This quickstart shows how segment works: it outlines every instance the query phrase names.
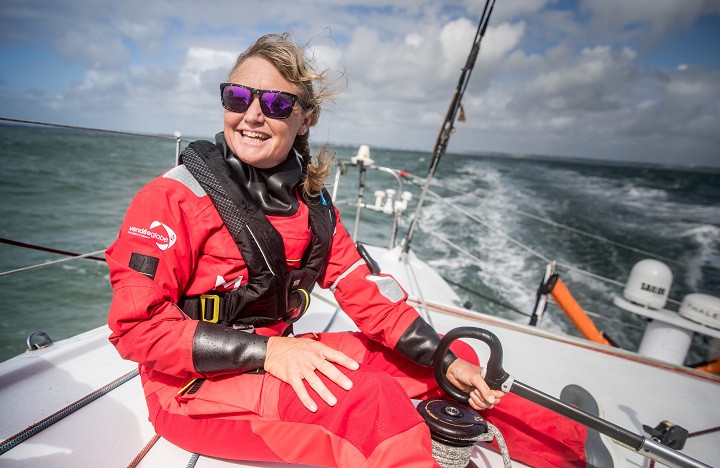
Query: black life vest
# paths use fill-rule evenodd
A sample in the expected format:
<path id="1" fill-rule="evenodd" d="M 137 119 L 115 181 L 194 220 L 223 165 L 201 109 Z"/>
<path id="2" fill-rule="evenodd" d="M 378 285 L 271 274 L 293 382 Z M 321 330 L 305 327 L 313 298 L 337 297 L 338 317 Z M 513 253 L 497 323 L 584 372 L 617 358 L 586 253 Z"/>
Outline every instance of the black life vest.
<path id="1" fill-rule="evenodd" d="M 248 269 L 248 280 L 235 291 L 224 293 L 211 292 L 198 297 L 182 297 L 178 304 L 190 318 L 220 323 L 229 326 L 251 325 L 257 327 L 269 326 L 283 320 L 288 323 L 293 323 L 304 313 L 309 304 L 310 294 L 317 280 L 324 270 L 337 220 L 329 194 L 324 188 L 317 197 L 302 197 L 309 209 L 309 217 L 312 239 L 301 260 L 300 268 L 286 272 L 286 255 L 282 237 L 272 225 L 246 188 L 236 180 L 237 176 L 226 163 L 220 150 L 210 141 L 197 141 L 190 144 L 182 153 L 182 162 L 209 196 L 233 238 Z"/>

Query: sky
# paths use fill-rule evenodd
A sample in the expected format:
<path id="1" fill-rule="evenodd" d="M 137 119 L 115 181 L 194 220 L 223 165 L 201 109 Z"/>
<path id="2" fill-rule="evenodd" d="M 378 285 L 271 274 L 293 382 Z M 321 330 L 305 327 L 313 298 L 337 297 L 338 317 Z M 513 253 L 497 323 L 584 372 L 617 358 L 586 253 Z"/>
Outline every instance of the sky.
<path id="1" fill-rule="evenodd" d="M 473 42 L 485 1 L 381 0 L 298 0 L 292 1 L 196 0 L 1 0 L 0 13 L 0 116 L 5 117 L 118 130 L 211 137 L 223 128 L 218 84 L 224 80 L 237 55 L 264 33 L 290 31 L 299 43 L 306 43 L 316 69 L 333 79 L 339 92 L 332 102 L 326 102 L 318 126 L 311 129 L 311 142 L 431 151 Z M 466 122 L 458 122 L 447 151 L 559 156 L 629 162 L 720 167 L 720 0 L 498 0 L 463 100 Z"/>

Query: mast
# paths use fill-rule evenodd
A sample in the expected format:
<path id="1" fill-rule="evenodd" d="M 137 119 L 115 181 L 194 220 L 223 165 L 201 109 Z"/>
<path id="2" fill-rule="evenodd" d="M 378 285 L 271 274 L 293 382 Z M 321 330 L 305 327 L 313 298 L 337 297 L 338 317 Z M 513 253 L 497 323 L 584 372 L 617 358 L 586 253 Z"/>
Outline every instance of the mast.
<path id="1" fill-rule="evenodd" d="M 481 42 L 486 30 L 496 0 L 486 0 L 486 2 L 469 56 L 463 69 L 457 86 L 435 144 L 432 161 L 416 209 L 406 236 L 403 241 L 403 246 L 400 259 L 404 259 L 410 248 L 411 242 L 430 183 L 439 162 L 446 150 L 454 128 L 454 123 L 461 106 L 461 101 L 470 78 L 480 47 Z"/>

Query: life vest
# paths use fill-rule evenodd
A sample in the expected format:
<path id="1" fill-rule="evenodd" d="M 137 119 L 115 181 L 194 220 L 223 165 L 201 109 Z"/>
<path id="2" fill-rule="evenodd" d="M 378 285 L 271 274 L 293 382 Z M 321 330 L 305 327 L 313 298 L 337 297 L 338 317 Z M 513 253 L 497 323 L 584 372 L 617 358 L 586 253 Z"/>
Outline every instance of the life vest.
<path id="1" fill-rule="evenodd" d="M 198 297 L 182 297 L 178 304 L 190 318 L 219 323 L 229 326 L 241 327 L 245 326 L 264 327 L 283 321 L 293 323 L 306 311 L 310 300 L 310 293 L 323 270 L 329 253 L 337 219 L 329 194 L 324 188 L 316 197 L 302 196 L 308 208 L 312 239 L 302 258 L 300 268 L 287 272 L 286 267 L 285 249 L 282 237 L 272 225 L 246 188 L 236 180 L 237 176 L 226 163 L 220 150 L 210 141 L 197 141 L 190 144 L 182 154 L 182 162 L 209 196 L 235 242 L 248 269 L 248 280 L 236 290 L 226 293 L 209 292 Z"/>

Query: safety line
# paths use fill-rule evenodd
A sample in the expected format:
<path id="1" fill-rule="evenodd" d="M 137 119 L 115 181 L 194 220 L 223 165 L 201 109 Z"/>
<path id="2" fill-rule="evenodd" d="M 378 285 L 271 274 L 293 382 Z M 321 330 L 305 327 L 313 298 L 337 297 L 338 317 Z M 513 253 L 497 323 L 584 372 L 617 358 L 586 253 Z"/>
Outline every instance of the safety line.
<path id="1" fill-rule="evenodd" d="M 508 304 L 502 302 L 498 300 L 474 290 L 471 289 L 463 285 L 453 281 L 443 276 L 441 276 L 446 282 L 470 293 L 478 296 L 488 301 L 498 305 L 516 313 L 529 317 L 530 314 L 522 311 Z"/>
<path id="2" fill-rule="evenodd" d="M 694 432 L 688 434 L 687 438 L 694 437 L 704 435 L 711 433 L 720 431 L 720 426 L 715 427 L 707 429 Z"/>
<path id="3" fill-rule="evenodd" d="M 648 251 L 601 236 L 585 231 L 545 218 L 505 205 L 490 202 L 476 195 L 446 185 L 434 180 L 432 184 L 454 193 L 479 200 L 495 208 L 510 211 L 546 224 L 578 234 L 634 252 L 639 253 L 661 260 L 680 265 L 686 264 L 678 260 L 667 257 Z M 415 186 L 426 179 L 407 173 L 405 174 L 412 179 L 416 179 Z M 717 272 L 705 270 L 709 274 L 717 275 Z"/>
<path id="4" fill-rule="evenodd" d="M 140 462 L 149 452 L 155 444 L 161 437 L 156 433 L 153 437 L 144 447 L 132 461 L 128 466 L 128 468 L 136 468 Z"/>
<path id="5" fill-rule="evenodd" d="M 138 370 L 136 369 L 105 386 L 97 390 L 82 398 L 42 420 L 30 426 L 24 430 L 0 443 L 0 455 L 1 455 L 55 423 L 120 386 L 138 375 Z"/>
<path id="6" fill-rule="evenodd" d="M 466 255 L 472 261 L 480 266 L 488 263 L 483 261 L 471 253 L 451 241 L 432 231 L 427 231 L 422 227 L 420 229 L 444 242 L 451 247 Z M 529 316 L 529 314 L 513 307 L 456 283 L 453 282 L 443 277 L 445 281 L 469 292 L 501 306 L 509 310 L 525 316 Z M 584 309 L 584 312 L 589 315 L 606 321 L 622 325 L 624 327 L 634 328 L 641 331 L 645 328 L 635 326 L 635 325 Z M 509 279 L 510 277 L 504 274 L 498 271 L 497 276 L 504 276 Z M 521 288 L 529 292 L 533 291 L 520 284 Z M 549 298 L 550 302 L 555 306 L 559 307 L 552 298 Z M 585 271 L 571 267 L 582 273 Z M 587 272 L 591 276 L 596 277 L 597 275 Z M 602 277 L 597 278 L 601 279 Z"/>
<path id="7" fill-rule="evenodd" d="M 68 256 L 77 257 L 83 255 L 78 253 L 37 245 L 0 237 L 0 243 L 36 250 L 64 255 Z M 107 260 L 103 257 L 83 257 L 90 259 L 104 262 Z"/>
<path id="8" fill-rule="evenodd" d="M 186 466 L 186 468 L 193 468 L 196 464 L 198 460 L 200 455 L 197 453 L 193 453 L 191 457 Z"/>
<path id="9" fill-rule="evenodd" d="M 421 227 L 421 230 L 435 237 L 439 240 L 445 243 L 476 262 L 478 265 L 483 266 L 489 263 L 482 260 L 464 248 L 451 241 L 445 237 L 433 231 L 429 231 L 426 229 Z M 507 278 L 512 279 L 509 275 L 505 275 L 501 272 L 498 272 L 498 276 L 504 276 Z M 520 287 L 526 291 L 533 292 L 531 289 L 521 285 Z M 435 195 L 433 192 L 429 192 L 430 194 Z M 516 243 L 512 238 L 508 238 Z"/>
<path id="10" fill-rule="evenodd" d="M 177 137 L 171 135 L 153 134 L 149 134 L 136 132 L 120 131 L 87 127 L 52 123 L 28 120 L 4 117 L 0 117 L 1 121 L 47 126 L 61 128 L 92 131 L 98 132 L 145 137 L 162 139 L 177 140 Z"/>
<path id="11" fill-rule="evenodd" d="M 542 260 L 546 263 L 551 263 L 550 259 L 523 243 L 517 240 L 500 230 L 494 227 L 478 216 L 460 207 L 454 203 L 448 201 L 435 192 L 429 190 L 428 192 L 442 203 L 446 204 L 472 220 L 485 227 L 491 231 L 515 244 L 532 255 Z M 625 284 L 619 281 L 593 273 L 571 265 L 560 262 L 556 262 L 557 266 L 583 274 L 591 277 L 624 288 Z M 678 305 L 682 303 L 675 299 L 667 298 L 668 302 Z"/>
<path id="12" fill-rule="evenodd" d="M 3 272 L 0 273 L 0 277 L 39 268 L 67 262 L 72 261 L 77 259 L 91 257 L 100 254 L 104 252 L 104 250 L 100 250 L 98 251 L 92 252 L 58 260 L 46 262 L 17 269 Z"/>
<path id="13" fill-rule="evenodd" d="M 494 227 L 478 216 L 462 208 L 457 205 L 446 200 L 438 194 L 432 191 L 427 191 L 432 195 L 443 203 L 450 206 L 472 220 L 473 220 L 499 235 L 505 238 L 538 258 L 545 260 L 546 263 L 550 263 L 551 260 L 527 245 L 513 238 L 507 234 Z"/>

